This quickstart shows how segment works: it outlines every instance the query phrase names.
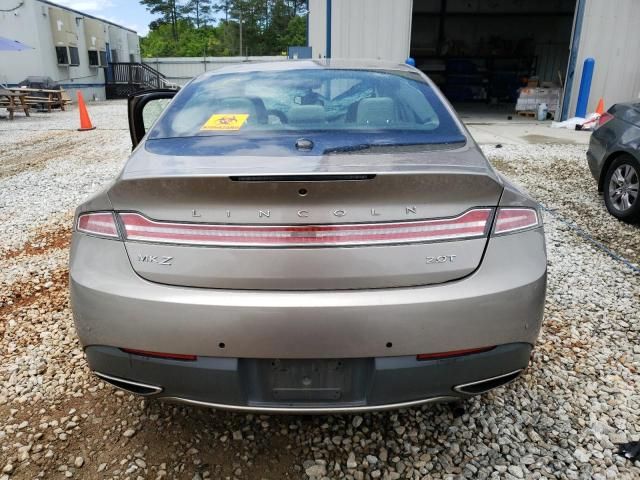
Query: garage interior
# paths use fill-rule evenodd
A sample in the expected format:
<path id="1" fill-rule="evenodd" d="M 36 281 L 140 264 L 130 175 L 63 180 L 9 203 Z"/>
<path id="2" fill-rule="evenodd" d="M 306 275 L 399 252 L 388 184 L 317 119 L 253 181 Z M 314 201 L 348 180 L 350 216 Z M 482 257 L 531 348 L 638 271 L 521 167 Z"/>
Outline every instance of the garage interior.
<path id="1" fill-rule="evenodd" d="M 555 88 L 558 96 L 565 80 L 571 40 L 576 0 L 414 0 L 410 52 L 418 68 L 424 72 L 437 84 L 459 112 L 478 114 L 514 113 L 521 87 Z M 550 104 L 549 110 L 552 116 L 558 106 Z"/>

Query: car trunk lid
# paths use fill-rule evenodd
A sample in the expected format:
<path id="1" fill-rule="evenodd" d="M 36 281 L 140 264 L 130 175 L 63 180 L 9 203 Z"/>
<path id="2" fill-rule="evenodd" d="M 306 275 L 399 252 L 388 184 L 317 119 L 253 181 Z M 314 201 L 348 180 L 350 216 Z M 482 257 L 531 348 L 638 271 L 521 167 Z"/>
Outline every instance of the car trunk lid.
<path id="1" fill-rule="evenodd" d="M 126 247 L 133 267 L 140 276 L 153 282 L 194 287 L 263 290 L 327 290 L 401 287 L 434 284 L 458 279 L 472 273 L 481 262 L 494 212 L 503 188 L 500 181 L 476 147 L 464 147 L 456 151 L 407 152 L 393 155 L 335 155 L 304 158 L 261 158 L 257 168 L 252 160 L 235 158 L 236 164 L 220 165 L 228 159 L 219 156 L 214 163 L 204 157 L 179 157 L 179 170 L 171 174 L 171 159 L 162 155 L 131 162 L 108 194 L 127 233 Z"/>

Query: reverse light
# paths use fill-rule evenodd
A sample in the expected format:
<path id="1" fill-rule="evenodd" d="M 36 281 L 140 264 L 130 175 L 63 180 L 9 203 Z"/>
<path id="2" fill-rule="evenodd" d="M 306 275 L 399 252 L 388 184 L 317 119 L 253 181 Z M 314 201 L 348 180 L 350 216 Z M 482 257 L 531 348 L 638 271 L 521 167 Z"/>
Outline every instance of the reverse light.
<path id="1" fill-rule="evenodd" d="M 107 212 L 97 212 L 95 213 L 89 213 L 80 215 L 78 218 L 76 227 L 77 231 L 89 234 L 94 235 L 112 238 L 119 238 L 118 232 L 113 213 Z"/>
<path id="2" fill-rule="evenodd" d="M 455 357 L 463 356 L 472 354 L 485 352 L 489 351 L 495 348 L 495 346 L 488 346 L 490 347 L 485 347 L 443 352 L 433 353 L 429 353 L 417 354 L 416 359 L 420 361 L 429 360 L 441 359 Z"/>
<path id="3" fill-rule="evenodd" d="M 607 112 L 604 112 L 599 118 L 597 124 L 596 129 L 599 128 L 607 123 L 614 118 L 616 118 L 611 114 Z"/>
<path id="4" fill-rule="evenodd" d="M 156 358 L 175 360 L 190 361 L 197 361 L 197 355 L 181 354 L 165 353 L 159 352 L 131 349 L 121 348 L 120 350 L 126 353 L 142 356 Z"/>
<path id="5" fill-rule="evenodd" d="M 492 208 L 470 210 L 454 218 L 405 222 L 358 224 L 350 224 L 290 226 L 256 225 L 225 225 L 161 222 L 151 220 L 137 213 L 121 213 L 120 217 L 123 223 L 128 240 L 181 244 L 189 244 L 223 246 L 329 246 L 407 243 L 482 237 L 486 235 L 492 212 Z"/>
<path id="6" fill-rule="evenodd" d="M 494 230 L 495 235 L 510 233 L 538 226 L 539 222 L 538 214 L 536 210 L 532 208 L 499 208 L 496 219 Z"/>

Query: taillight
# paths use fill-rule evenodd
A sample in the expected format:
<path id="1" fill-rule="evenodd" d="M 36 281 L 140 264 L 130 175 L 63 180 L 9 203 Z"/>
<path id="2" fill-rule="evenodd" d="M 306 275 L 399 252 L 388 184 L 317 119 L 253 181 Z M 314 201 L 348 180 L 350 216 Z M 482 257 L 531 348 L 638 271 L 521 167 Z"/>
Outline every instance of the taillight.
<path id="1" fill-rule="evenodd" d="M 595 128 L 599 128 L 614 118 L 616 118 L 611 114 L 607 112 L 604 112 L 599 118 L 598 120 L 597 127 Z"/>
<path id="2" fill-rule="evenodd" d="M 494 230 L 495 235 L 510 233 L 535 227 L 540 225 L 537 211 L 532 208 L 499 208 L 496 219 Z"/>
<path id="3" fill-rule="evenodd" d="M 119 237 L 114 215 L 113 213 L 107 212 L 98 212 L 94 213 L 81 214 L 78 218 L 76 227 L 77 231 L 89 234 L 94 235 L 112 238 L 117 238 Z"/>
<path id="4" fill-rule="evenodd" d="M 226 246 L 329 246 L 408 243 L 482 237 L 486 235 L 492 212 L 489 208 L 471 210 L 455 218 L 406 222 L 362 224 L 308 225 L 310 226 L 228 225 L 196 224 L 153 221 L 137 213 L 121 213 L 120 217 L 123 223 L 128 240 L 169 243 Z"/>
<path id="5" fill-rule="evenodd" d="M 417 354 L 416 359 L 421 361 L 428 360 L 442 359 L 447 358 L 463 356 L 478 353 L 486 352 L 491 350 L 495 348 L 495 346 L 488 346 L 490 347 L 485 347 L 452 351 L 433 353 L 429 353 Z"/>
<path id="6" fill-rule="evenodd" d="M 189 361 L 193 361 L 197 360 L 197 355 L 165 353 L 132 349 L 121 348 L 120 350 L 127 353 L 142 356 L 156 358 L 175 360 Z"/>

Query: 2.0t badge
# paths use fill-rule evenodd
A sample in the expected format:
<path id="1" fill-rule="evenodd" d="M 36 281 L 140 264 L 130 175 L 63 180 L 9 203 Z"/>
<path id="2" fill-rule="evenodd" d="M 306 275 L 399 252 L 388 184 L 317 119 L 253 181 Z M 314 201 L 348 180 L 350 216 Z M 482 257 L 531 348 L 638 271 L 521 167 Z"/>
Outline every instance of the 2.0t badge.
<path id="1" fill-rule="evenodd" d="M 450 263 L 454 262 L 454 261 L 457 256 L 458 255 L 443 255 L 439 256 L 430 256 L 426 257 L 426 264 L 445 263 Z"/>

